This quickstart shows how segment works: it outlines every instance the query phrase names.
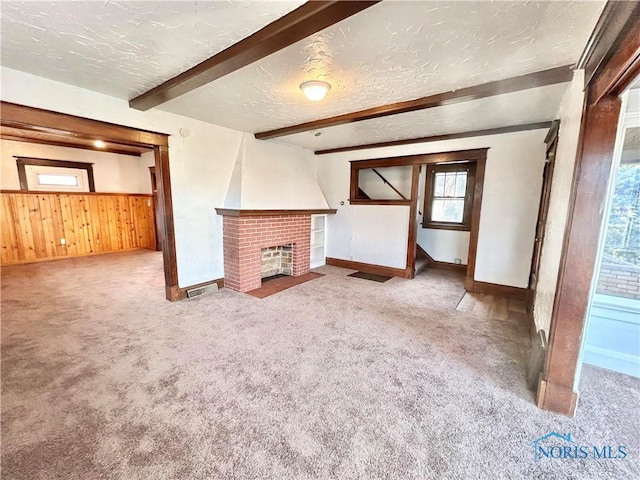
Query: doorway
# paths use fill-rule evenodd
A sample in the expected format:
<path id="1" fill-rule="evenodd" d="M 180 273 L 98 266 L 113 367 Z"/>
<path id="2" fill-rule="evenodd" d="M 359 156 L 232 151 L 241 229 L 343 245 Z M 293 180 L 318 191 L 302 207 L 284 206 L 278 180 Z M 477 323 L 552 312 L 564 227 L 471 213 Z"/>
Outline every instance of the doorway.
<path id="1" fill-rule="evenodd" d="M 170 180 L 168 145 L 168 135 L 84 118 L 6 102 L 1 102 L 0 121 L 3 138 L 10 134 L 14 139 L 67 146 L 78 148 L 129 151 L 143 149 L 149 149 L 153 151 L 157 190 L 158 217 L 161 221 L 161 232 L 166 298 L 172 302 L 184 296 L 178 286 L 177 266 Z"/>
<path id="2" fill-rule="evenodd" d="M 555 119 L 545 139 L 546 147 L 546 153 L 541 193 L 535 235 L 534 248 L 531 265 L 526 304 L 528 313 L 532 316 L 532 310 L 535 300 L 536 291 L 539 275 L 540 263 L 550 202 L 553 175 L 558 144 L 558 137 L 560 121 Z"/>
<path id="3" fill-rule="evenodd" d="M 622 115 L 615 147 L 604 218 L 599 243 L 582 348 L 582 363 L 640 378 L 640 81 L 622 96 Z"/>

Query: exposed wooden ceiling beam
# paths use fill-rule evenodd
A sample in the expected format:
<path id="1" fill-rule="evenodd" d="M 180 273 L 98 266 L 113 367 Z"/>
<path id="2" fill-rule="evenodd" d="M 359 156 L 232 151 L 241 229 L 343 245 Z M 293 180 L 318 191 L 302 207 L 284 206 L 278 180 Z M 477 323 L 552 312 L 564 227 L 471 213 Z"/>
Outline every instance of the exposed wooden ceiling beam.
<path id="1" fill-rule="evenodd" d="M 39 144 L 46 145 L 80 149 L 111 153 L 140 157 L 142 153 L 134 151 L 108 147 L 104 148 L 100 148 L 86 144 L 74 143 L 45 139 L 40 139 L 28 137 L 0 134 L 1 139 L 19 142 Z"/>
<path id="2" fill-rule="evenodd" d="M 264 140 L 307 131 L 404 113 L 479 99 L 533 88 L 571 81 L 573 74 L 572 65 L 568 65 L 529 74 L 437 94 L 408 101 L 400 102 L 349 113 L 255 134 L 255 138 Z"/>
<path id="3" fill-rule="evenodd" d="M 492 135 L 539 129 L 551 128 L 553 122 L 549 121 L 532 123 L 472 131 L 415 138 L 384 142 L 365 144 L 314 151 L 316 155 L 335 153 L 367 149 L 422 143 L 480 136 Z"/>
<path id="4" fill-rule="evenodd" d="M 11 103 L 2 101 L 0 105 L 0 125 L 22 129 L 27 129 L 59 135 L 63 135 L 117 143 L 144 147 L 163 146 L 168 146 L 168 135 L 162 133 L 147 131 L 104 122 Z"/>
<path id="5" fill-rule="evenodd" d="M 129 102 L 130 107 L 145 111 L 198 88 L 278 51 L 366 9 L 380 1 L 310 1 L 251 35 L 186 71 L 141 95 L 136 97 Z"/>

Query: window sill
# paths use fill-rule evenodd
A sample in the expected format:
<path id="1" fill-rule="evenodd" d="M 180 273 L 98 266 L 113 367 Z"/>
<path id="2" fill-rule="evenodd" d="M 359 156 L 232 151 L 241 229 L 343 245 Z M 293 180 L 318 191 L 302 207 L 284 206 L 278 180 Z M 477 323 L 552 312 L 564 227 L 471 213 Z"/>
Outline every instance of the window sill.
<path id="1" fill-rule="evenodd" d="M 350 199 L 349 201 L 351 205 L 408 205 L 412 204 L 410 200 L 385 200 L 363 199 Z"/>
<path id="2" fill-rule="evenodd" d="M 427 229 L 451 230 L 462 231 L 471 231 L 470 225 L 458 224 L 436 223 L 432 222 L 427 224 L 426 222 L 422 224 L 422 228 Z"/>

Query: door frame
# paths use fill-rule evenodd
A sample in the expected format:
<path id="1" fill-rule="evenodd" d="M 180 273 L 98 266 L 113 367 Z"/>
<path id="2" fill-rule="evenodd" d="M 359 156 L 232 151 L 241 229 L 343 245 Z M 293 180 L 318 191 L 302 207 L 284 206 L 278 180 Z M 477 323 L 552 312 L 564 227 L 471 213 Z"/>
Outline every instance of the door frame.
<path id="1" fill-rule="evenodd" d="M 526 303 L 528 313 L 532 315 L 532 310 L 536 296 L 540 261 L 546 233 L 546 222 L 549 208 L 557 148 L 559 140 L 559 132 L 560 120 L 554 120 L 550 129 L 544 141 L 547 146 L 545 164 L 543 172 L 543 179 L 535 234 L 533 255 L 532 257 Z"/>
<path id="2" fill-rule="evenodd" d="M 474 183 L 474 189 L 471 207 L 471 222 L 467 266 L 466 270 L 465 287 L 466 291 L 473 291 L 475 283 L 475 272 L 480 219 L 481 213 L 481 207 L 484 185 L 484 180 L 486 165 L 486 154 L 489 149 L 482 149 L 483 155 L 474 155 L 475 158 L 469 158 L 468 161 L 475 164 Z M 413 276 L 415 276 L 415 264 L 417 248 L 417 228 L 422 227 L 417 225 L 418 198 L 417 187 L 418 189 L 419 177 L 415 179 L 416 194 L 412 193 L 411 203 L 414 207 L 411 218 L 415 218 L 415 230 L 412 238 L 410 229 L 409 245 L 413 247 L 407 250 L 412 256 L 410 260 L 408 258 L 408 267 L 412 268 Z M 437 154 L 437 161 L 427 161 L 421 165 L 426 165 L 435 163 L 443 164 L 460 162 L 459 152 L 446 152 Z M 446 159 L 448 153 L 452 154 L 450 159 Z M 424 181 L 429 182 L 428 178 Z"/>
<path id="3" fill-rule="evenodd" d="M 603 214 L 601 207 L 606 197 L 621 109 L 620 95 L 640 74 L 640 2 L 609 2 L 605 7 L 577 67 L 585 71 L 585 100 L 563 245 L 549 333 L 549 339 L 544 369 L 539 382 L 536 398 L 539 408 L 571 416 L 575 414 L 578 396 L 576 389 L 578 364 L 591 288 L 591 282 L 595 267 Z"/>
<path id="4" fill-rule="evenodd" d="M 178 284 L 178 277 L 170 175 L 168 134 L 139 129 L 33 107 L 2 101 L 0 105 L 0 125 L 7 126 L 26 131 L 48 131 L 57 135 L 74 137 L 153 149 L 155 161 L 155 168 L 158 185 L 158 199 L 162 223 L 163 251 L 163 261 L 165 280 L 165 295 L 167 300 L 174 301 L 181 299 L 181 294 Z M 75 146 L 69 143 L 70 148 Z"/>

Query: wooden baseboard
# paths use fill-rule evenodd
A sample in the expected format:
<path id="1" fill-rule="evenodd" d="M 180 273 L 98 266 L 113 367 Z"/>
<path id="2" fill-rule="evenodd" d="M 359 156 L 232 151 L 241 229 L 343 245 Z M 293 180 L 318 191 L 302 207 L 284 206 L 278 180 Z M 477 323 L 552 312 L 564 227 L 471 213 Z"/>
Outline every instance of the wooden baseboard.
<path id="1" fill-rule="evenodd" d="M 394 276 L 404 278 L 410 278 L 410 274 L 404 269 L 389 267 L 366 263 L 352 261 L 327 257 L 326 260 L 326 264 L 328 265 L 356 270 L 368 273 L 371 273 L 386 276 Z"/>
<path id="2" fill-rule="evenodd" d="M 181 300 L 187 298 L 187 291 L 192 289 L 205 287 L 210 285 L 217 284 L 218 288 L 221 289 L 224 287 L 224 278 L 221 278 L 197 284 L 192 285 L 185 287 L 173 287 L 176 289 L 171 292 L 171 299 L 168 294 L 167 298 L 170 300 L 173 301 Z"/>
<path id="3" fill-rule="evenodd" d="M 78 258 L 118 253 L 129 252 L 140 250 L 147 250 L 156 251 L 154 248 L 140 247 L 135 248 L 114 250 L 103 252 L 96 252 L 74 255 L 68 255 L 22 260 L 16 262 L 4 263 L 0 266 L 4 267 L 13 266 L 25 265 L 44 262 Z"/>
<path id="4" fill-rule="evenodd" d="M 523 288 L 503 285 L 483 282 L 476 281 L 468 276 L 465 282 L 466 291 L 474 293 L 502 296 L 519 300 L 526 301 L 527 295 L 527 289 Z"/>
<path id="5" fill-rule="evenodd" d="M 467 268 L 467 265 L 438 261 L 432 258 L 420 245 L 416 244 L 417 256 L 422 258 L 426 260 L 428 267 L 433 268 L 445 269 L 462 272 L 466 272 Z"/>
<path id="6" fill-rule="evenodd" d="M 556 384 L 540 379 L 537 392 L 536 401 L 538 407 L 544 410 L 550 411 L 571 417 L 575 416 L 575 411 L 578 399 L 578 393 L 569 388 L 562 385 Z"/>
<path id="7" fill-rule="evenodd" d="M 467 265 L 436 261 L 428 261 L 428 267 L 433 268 L 442 269 L 454 271 L 462 273 L 466 273 L 467 269 Z"/>

